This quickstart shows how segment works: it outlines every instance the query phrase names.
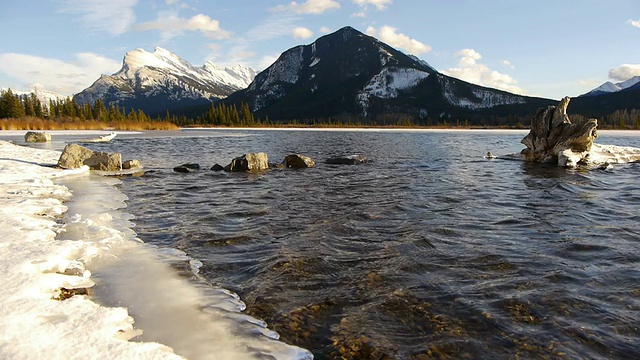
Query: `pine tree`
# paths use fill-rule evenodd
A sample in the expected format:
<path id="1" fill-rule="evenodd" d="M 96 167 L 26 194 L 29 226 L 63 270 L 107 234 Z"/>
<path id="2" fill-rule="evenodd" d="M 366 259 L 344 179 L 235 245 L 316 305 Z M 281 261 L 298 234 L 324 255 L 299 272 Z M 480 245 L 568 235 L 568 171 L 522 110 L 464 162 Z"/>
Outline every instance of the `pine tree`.
<path id="1" fill-rule="evenodd" d="M 0 118 L 19 118 L 24 116 L 25 112 L 22 101 L 19 96 L 14 94 L 9 88 L 6 92 L 3 92 L 0 98 Z"/>

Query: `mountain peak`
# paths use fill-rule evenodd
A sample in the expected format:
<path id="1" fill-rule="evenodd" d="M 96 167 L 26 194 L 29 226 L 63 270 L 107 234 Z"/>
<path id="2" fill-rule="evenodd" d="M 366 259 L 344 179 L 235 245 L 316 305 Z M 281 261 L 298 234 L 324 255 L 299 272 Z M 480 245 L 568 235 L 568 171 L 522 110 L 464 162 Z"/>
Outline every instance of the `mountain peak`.
<path id="1" fill-rule="evenodd" d="M 639 83 L 640 83 L 640 76 L 636 76 L 624 81 L 616 83 L 610 82 L 612 81 L 608 81 L 594 89 L 580 96 L 594 96 L 622 91 L 631 87 Z"/>
<path id="2" fill-rule="evenodd" d="M 150 53 L 141 48 L 137 48 L 126 53 L 123 59 L 123 65 L 120 71 L 113 75 L 129 78 L 133 77 L 136 71 L 146 66 L 161 68 L 168 67 L 168 64 L 162 59 L 168 54 L 174 55 L 167 50 L 160 48 L 156 48 L 153 53 Z"/>
<path id="3" fill-rule="evenodd" d="M 492 89 L 484 88 L 442 75 L 426 62 L 414 56 L 410 56 L 371 36 L 366 35 L 350 26 L 346 26 L 336 31 L 325 35 L 308 45 L 299 45 L 284 51 L 273 64 L 258 75 L 246 90 L 237 92 L 224 102 L 231 103 L 247 102 L 256 115 L 279 119 L 303 119 L 351 116 L 368 118 L 403 115 L 419 118 L 442 116 L 447 113 L 468 114 L 478 110 L 490 111 L 497 106 L 503 109 L 512 106 L 520 111 L 528 110 L 535 105 L 530 105 L 527 98 Z"/>

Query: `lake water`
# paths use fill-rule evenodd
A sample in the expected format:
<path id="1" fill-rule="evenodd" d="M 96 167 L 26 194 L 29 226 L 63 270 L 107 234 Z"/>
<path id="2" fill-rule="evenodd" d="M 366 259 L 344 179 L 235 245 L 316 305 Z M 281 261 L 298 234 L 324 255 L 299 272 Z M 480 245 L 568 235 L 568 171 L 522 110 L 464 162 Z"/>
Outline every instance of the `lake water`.
<path id="1" fill-rule="evenodd" d="M 499 159 L 483 159 L 487 150 L 499 156 L 518 152 L 524 147 L 519 142 L 527 132 L 453 131 L 408 132 L 404 131 L 185 130 L 178 133 L 151 133 L 119 136 L 110 143 L 87 145 L 95 150 L 118 151 L 126 158 L 140 159 L 147 171 L 144 176 L 123 178 L 119 189 L 129 197 L 126 211 L 133 214 L 137 238 L 159 247 L 179 249 L 202 264 L 198 273 L 212 286 L 234 291 L 247 305 L 246 313 L 265 321 L 285 342 L 311 350 L 316 359 L 537 358 L 640 358 L 640 164 L 616 165 L 606 170 L 579 171 Z M 232 158 L 247 152 L 268 152 L 270 162 L 280 162 L 287 154 L 300 153 L 316 159 L 317 167 L 310 169 L 274 169 L 261 173 L 231 174 L 207 170 L 216 163 L 227 165 Z M 639 134 L 602 135 L 598 143 L 640 147 Z M 328 157 L 363 153 L 371 162 L 356 166 L 324 164 Z M 202 170 L 188 174 L 173 172 L 172 167 L 189 162 L 202 164 Z"/>

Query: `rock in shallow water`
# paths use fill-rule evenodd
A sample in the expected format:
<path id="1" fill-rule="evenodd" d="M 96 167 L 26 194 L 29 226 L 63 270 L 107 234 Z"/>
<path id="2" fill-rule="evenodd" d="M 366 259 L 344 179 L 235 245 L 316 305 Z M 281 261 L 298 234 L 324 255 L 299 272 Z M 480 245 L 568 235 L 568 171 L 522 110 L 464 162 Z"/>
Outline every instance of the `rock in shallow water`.
<path id="1" fill-rule="evenodd" d="M 175 172 L 184 173 L 191 173 L 196 171 L 200 169 L 200 165 L 196 163 L 187 163 L 178 166 L 173 169 Z"/>
<path id="2" fill-rule="evenodd" d="M 309 157 L 303 155 L 297 154 L 293 154 L 285 157 L 282 163 L 284 167 L 291 168 L 310 168 L 315 166 L 315 161 Z"/>
<path id="3" fill-rule="evenodd" d="M 118 171 L 122 170 L 122 158 L 120 153 L 95 152 L 85 147 L 75 144 L 68 144 L 64 149 L 58 161 L 58 167 L 65 169 L 75 169 L 87 165 L 91 170 L 110 171 Z"/>
<path id="4" fill-rule="evenodd" d="M 351 165 L 353 165 L 365 163 L 369 161 L 365 156 L 361 155 L 349 155 L 351 156 L 338 157 L 330 158 L 325 161 L 328 164 Z"/>
<path id="5" fill-rule="evenodd" d="M 136 160 L 128 160 L 122 163 L 123 170 L 124 169 L 138 169 L 142 167 L 140 161 Z"/>
<path id="6" fill-rule="evenodd" d="M 30 131 L 25 134 L 25 142 L 47 142 L 51 141 L 51 135 L 47 133 L 43 132 L 38 132 Z"/>
<path id="7" fill-rule="evenodd" d="M 224 168 L 225 171 L 232 172 L 239 172 L 254 171 L 265 170 L 269 168 L 268 161 L 268 157 L 266 153 L 261 152 L 259 153 L 248 153 L 234 159 L 233 159 L 231 163 Z"/>
<path id="8" fill-rule="evenodd" d="M 224 167 L 223 166 L 219 164 L 216 164 L 212 166 L 210 170 L 215 171 L 223 171 L 224 169 Z"/>

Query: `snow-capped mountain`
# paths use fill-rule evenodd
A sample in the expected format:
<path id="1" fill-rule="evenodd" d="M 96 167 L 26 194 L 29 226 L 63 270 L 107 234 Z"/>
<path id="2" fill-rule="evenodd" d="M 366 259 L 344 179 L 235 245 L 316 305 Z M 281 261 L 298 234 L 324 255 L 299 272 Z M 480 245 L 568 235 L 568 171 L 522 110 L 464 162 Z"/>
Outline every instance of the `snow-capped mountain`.
<path id="1" fill-rule="evenodd" d="M 75 100 L 81 104 L 101 99 L 107 104 L 113 102 L 121 107 L 140 109 L 148 113 L 161 112 L 210 102 L 225 97 L 238 90 L 246 88 L 254 78 L 256 74 L 255 70 L 239 65 L 231 67 L 222 67 L 209 62 L 200 67 L 194 66 L 185 60 L 165 49 L 157 47 L 152 54 L 142 49 L 131 50 L 124 56 L 122 68 L 117 72 L 111 75 L 103 75 L 89 87 L 75 96 Z"/>
<path id="2" fill-rule="evenodd" d="M 522 96 L 475 85 L 441 74 L 424 61 L 414 56 L 409 56 L 374 38 L 366 35 L 350 27 L 346 27 L 322 37 L 311 44 L 298 46 L 285 51 L 274 64 L 256 76 L 248 88 L 235 93 L 223 101 L 227 103 L 247 102 L 258 117 L 282 120 L 323 118 L 344 116 L 355 117 L 378 118 L 393 115 L 408 115 L 415 118 L 450 116 L 480 116 L 482 112 L 523 114 L 535 112 L 538 107 L 550 105 L 553 101 Z"/>
<path id="3" fill-rule="evenodd" d="M 48 90 L 41 89 L 35 88 L 37 89 L 26 91 L 17 90 L 11 89 L 11 90 L 14 95 L 23 96 L 29 96 L 34 93 L 36 97 L 44 106 L 49 106 L 51 100 L 56 101 L 63 101 L 67 99 L 67 96 L 62 95 Z M 9 90 L 7 89 L 0 89 L 0 93 Z"/>
<path id="4" fill-rule="evenodd" d="M 594 89 L 589 92 L 580 96 L 595 96 L 600 95 L 622 91 L 630 88 L 640 83 L 640 76 L 636 76 L 623 82 L 613 83 L 608 81 L 598 87 Z"/>

